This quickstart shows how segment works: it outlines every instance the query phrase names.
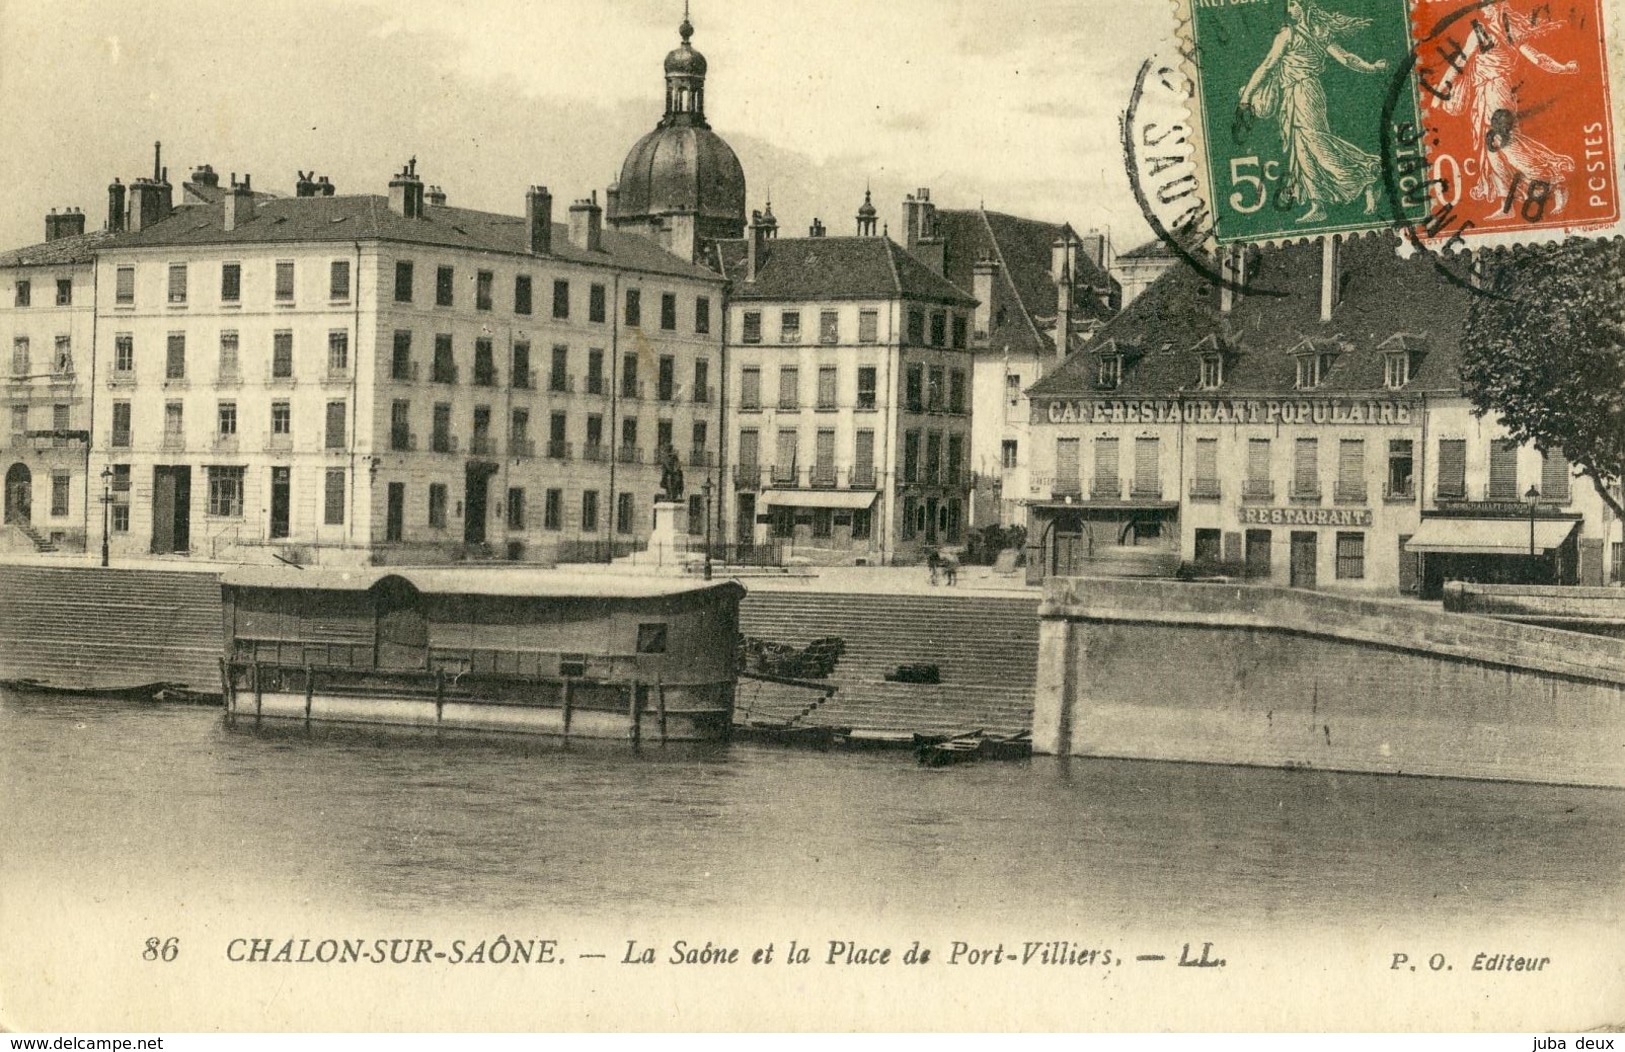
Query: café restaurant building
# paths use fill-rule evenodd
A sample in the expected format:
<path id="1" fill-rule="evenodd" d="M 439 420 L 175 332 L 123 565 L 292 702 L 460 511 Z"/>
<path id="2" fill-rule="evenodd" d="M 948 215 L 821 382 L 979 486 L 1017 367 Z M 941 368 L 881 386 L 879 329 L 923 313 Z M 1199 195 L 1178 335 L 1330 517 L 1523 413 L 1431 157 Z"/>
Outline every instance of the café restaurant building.
<path id="1" fill-rule="evenodd" d="M 1604 503 L 1557 450 L 1539 450 L 1509 441 L 1495 418 L 1475 416 L 1461 389 L 1459 344 L 1472 291 L 1449 282 L 1425 256 L 1402 261 L 1388 236 L 1250 250 L 1241 261 L 1250 295 L 1225 293 L 1185 264 L 1165 274 L 1082 350 L 1032 388 L 1034 465 L 1029 492 L 1029 575 L 1218 575 L 1298 587 L 1436 597 L 1447 580 L 1526 583 L 1603 583 L 1610 531 Z"/>

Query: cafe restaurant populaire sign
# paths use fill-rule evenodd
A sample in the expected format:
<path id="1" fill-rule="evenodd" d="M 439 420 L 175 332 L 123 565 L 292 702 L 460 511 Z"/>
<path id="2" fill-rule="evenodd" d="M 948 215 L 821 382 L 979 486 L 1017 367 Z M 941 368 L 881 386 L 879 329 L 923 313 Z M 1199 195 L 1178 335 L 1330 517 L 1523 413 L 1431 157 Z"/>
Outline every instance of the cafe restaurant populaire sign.
<path id="1" fill-rule="evenodd" d="M 1080 423 L 1087 424 L 1232 424 L 1291 425 L 1306 424 L 1340 426 L 1359 425 L 1409 425 L 1412 421 L 1412 405 L 1405 401 L 1382 399 L 1327 399 L 1315 400 L 1257 399 L 1156 399 L 1148 400 L 1050 399 L 1040 418 L 1052 424 Z"/>

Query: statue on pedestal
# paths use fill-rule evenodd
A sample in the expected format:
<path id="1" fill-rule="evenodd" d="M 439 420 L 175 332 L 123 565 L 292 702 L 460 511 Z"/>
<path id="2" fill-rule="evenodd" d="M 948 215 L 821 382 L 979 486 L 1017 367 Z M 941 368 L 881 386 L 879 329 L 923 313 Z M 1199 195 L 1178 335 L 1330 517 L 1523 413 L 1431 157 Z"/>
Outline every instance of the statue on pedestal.
<path id="1" fill-rule="evenodd" d="M 684 476 L 675 450 L 669 447 L 662 452 L 660 461 L 662 470 L 660 487 L 661 491 L 660 500 L 672 502 L 682 501 L 684 493 Z"/>

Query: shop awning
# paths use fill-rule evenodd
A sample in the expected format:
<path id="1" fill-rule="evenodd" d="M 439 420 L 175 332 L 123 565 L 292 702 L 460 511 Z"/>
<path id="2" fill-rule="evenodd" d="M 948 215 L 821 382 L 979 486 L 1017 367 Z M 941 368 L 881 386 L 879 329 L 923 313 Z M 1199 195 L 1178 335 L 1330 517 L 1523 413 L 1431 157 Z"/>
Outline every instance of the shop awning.
<path id="1" fill-rule="evenodd" d="M 1528 555 L 1531 547 L 1530 521 L 1513 519 L 1433 518 L 1425 519 L 1406 545 L 1406 551 L 1414 553 L 1449 554 Z M 1538 553 L 1548 552 L 1562 545 L 1579 524 L 1577 520 L 1535 520 L 1533 549 Z"/>
<path id="2" fill-rule="evenodd" d="M 812 508 L 867 509 L 873 504 L 877 496 L 877 491 L 806 490 L 764 490 L 760 496 L 760 502 L 764 507 L 781 506 Z"/>

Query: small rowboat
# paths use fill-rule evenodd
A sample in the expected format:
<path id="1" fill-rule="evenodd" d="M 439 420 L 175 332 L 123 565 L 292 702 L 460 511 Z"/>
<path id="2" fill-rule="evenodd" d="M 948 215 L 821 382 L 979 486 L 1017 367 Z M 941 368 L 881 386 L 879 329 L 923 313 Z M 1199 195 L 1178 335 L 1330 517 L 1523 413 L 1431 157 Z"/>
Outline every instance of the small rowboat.
<path id="1" fill-rule="evenodd" d="M 939 742 L 920 745 L 916 751 L 917 762 L 922 766 L 941 767 L 977 760 L 982 754 L 983 731 L 979 730 L 951 737 Z"/>

